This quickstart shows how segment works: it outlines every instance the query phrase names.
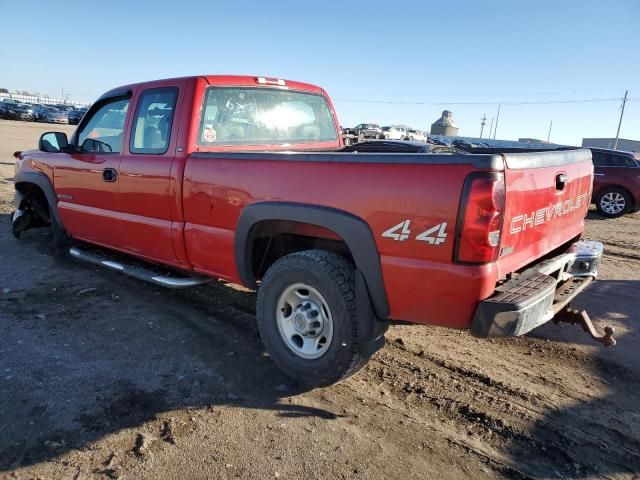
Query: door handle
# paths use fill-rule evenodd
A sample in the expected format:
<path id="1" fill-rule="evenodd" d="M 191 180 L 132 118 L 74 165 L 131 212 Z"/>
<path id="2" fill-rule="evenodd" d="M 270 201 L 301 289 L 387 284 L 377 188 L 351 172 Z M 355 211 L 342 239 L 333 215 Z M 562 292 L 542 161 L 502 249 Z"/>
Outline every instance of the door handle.
<path id="1" fill-rule="evenodd" d="M 102 173 L 103 181 L 108 182 L 115 182 L 117 179 L 117 173 L 116 169 L 110 168 L 105 168 Z"/>
<path id="2" fill-rule="evenodd" d="M 568 181 L 568 177 L 566 173 L 562 173 L 557 175 L 556 176 L 556 189 L 559 190 L 564 190 L 565 186 Z"/>

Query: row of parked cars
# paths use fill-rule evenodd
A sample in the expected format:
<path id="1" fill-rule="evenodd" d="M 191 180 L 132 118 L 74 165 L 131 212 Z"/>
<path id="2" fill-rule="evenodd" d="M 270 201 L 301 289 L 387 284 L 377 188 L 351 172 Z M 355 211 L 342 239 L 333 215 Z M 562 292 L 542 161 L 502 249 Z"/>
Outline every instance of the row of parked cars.
<path id="1" fill-rule="evenodd" d="M 19 102 L 11 99 L 3 99 L 0 103 L 0 118 L 11 120 L 33 121 L 62 124 L 70 124 L 74 125 L 78 124 L 86 112 L 87 108 L 64 104 L 48 105 Z"/>
<path id="2" fill-rule="evenodd" d="M 343 139 L 346 145 L 371 139 L 404 140 L 410 141 L 427 142 L 428 137 L 426 132 L 404 126 L 384 126 L 382 127 L 377 124 L 369 124 L 363 123 L 351 128 L 342 128 Z"/>

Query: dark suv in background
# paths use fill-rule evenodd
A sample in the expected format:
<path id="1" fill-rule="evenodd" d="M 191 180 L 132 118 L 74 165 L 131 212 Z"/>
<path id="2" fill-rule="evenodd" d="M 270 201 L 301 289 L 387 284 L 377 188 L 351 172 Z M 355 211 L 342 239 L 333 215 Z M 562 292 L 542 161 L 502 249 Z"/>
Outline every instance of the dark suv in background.
<path id="1" fill-rule="evenodd" d="M 68 116 L 68 121 L 70 125 L 76 125 L 80 122 L 87 111 L 87 108 L 80 108 L 69 111 Z"/>
<path id="2" fill-rule="evenodd" d="M 383 134 L 382 130 L 380 126 L 376 124 L 360 124 L 352 129 L 354 135 L 358 137 L 359 141 L 366 139 L 378 139 L 383 138 Z"/>
<path id="3" fill-rule="evenodd" d="M 5 119 L 11 120 L 15 120 L 34 121 L 33 108 L 31 105 L 23 103 L 4 102 L 0 111 L 0 115 Z"/>
<path id="4" fill-rule="evenodd" d="M 615 150 L 591 148 L 594 171 L 594 180 L 592 200 L 600 214 L 609 218 L 616 218 L 628 213 L 640 210 L 640 154 Z"/>

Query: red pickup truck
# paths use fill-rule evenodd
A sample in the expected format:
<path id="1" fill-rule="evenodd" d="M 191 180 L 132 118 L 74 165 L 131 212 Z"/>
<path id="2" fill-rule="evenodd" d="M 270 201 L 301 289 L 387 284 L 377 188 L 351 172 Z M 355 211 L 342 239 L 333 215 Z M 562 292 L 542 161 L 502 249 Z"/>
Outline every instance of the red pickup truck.
<path id="1" fill-rule="evenodd" d="M 477 336 L 518 336 L 561 314 L 569 314 L 568 303 L 596 277 L 603 244 L 581 241 L 594 175 L 590 151 L 579 149 L 523 153 L 494 150 L 469 152 L 421 143 L 381 141 L 343 147 L 337 116 L 326 92 L 318 86 L 272 78 L 241 76 L 196 76 L 128 85 L 108 91 L 93 104 L 69 140 L 64 133 L 50 132 L 41 136 L 38 150 L 17 153 L 16 207 L 11 228 L 17 238 L 28 228 L 51 225 L 57 249 L 76 257 L 169 287 L 188 287 L 216 278 L 258 289 L 257 318 L 262 341 L 274 362 L 289 376 L 310 385 L 327 385 L 356 372 L 383 343 L 389 319 L 470 329 Z"/>

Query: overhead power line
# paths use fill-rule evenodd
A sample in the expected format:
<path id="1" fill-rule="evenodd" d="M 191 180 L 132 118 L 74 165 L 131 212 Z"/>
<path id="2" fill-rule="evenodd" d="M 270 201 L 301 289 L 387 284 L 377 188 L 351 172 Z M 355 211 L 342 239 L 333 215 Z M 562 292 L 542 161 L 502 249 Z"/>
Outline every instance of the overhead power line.
<path id="1" fill-rule="evenodd" d="M 553 100 L 527 101 L 499 101 L 467 102 L 452 101 L 448 102 L 405 101 L 380 100 L 362 99 L 353 99 L 336 97 L 334 101 L 340 101 L 356 103 L 386 104 L 403 105 L 494 105 L 498 104 L 507 105 L 536 105 L 559 104 L 599 103 L 604 102 L 619 102 L 621 97 L 601 98 L 575 99 Z M 640 100 L 640 98 L 628 98 L 627 102 Z"/>

